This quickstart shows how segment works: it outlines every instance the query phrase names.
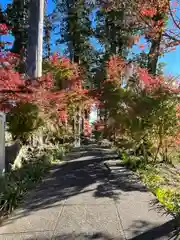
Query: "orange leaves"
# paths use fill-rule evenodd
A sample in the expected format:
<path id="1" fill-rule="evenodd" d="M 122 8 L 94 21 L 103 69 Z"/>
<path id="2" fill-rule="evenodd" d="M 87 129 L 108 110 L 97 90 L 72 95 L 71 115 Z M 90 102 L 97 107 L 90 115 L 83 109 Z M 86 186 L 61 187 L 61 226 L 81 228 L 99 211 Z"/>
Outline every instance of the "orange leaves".
<path id="1" fill-rule="evenodd" d="M 0 90 L 10 90 L 14 91 L 18 89 L 20 87 L 24 85 L 24 83 L 20 76 L 18 72 L 14 72 L 12 69 L 6 69 L 2 67 L 0 69 Z"/>
<path id="2" fill-rule="evenodd" d="M 50 58 L 50 62 L 54 65 L 62 68 L 66 68 L 71 69 L 72 67 L 72 65 L 69 59 L 63 56 L 64 57 L 61 57 L 57 54 L 59 53 L 54 53 Z"/>
<path id="3" fill-rule="evenodd" d="M 142 9 L 140 11 L 141 15 L 145 17 L 150 17 L 150 18 L 154 17 L 157 13 L 157 9 L 153 7 L 142 7 Z"/>
<path id="4" fill-rule="evenodd" d="M 54 53 L 50 59 L 51 60 L 47 63 L 50 65 L 50 70 L 55 77 L 57 81 L 66 81 L 66 88 L 73 89 L 81 89 L 82 87 L 82 80 L 81 73 L 79 67 L 76 63 L 71 62 L 70 59 L 67 58 L 63 56 L 64 57 L 60 57 L 57 53 Z"/>
<path id="5" fill-rule="evenodd" d="M 66 111 L 65 110 L 61 110 L 60 112 L 59 110 L 59 117 L 62 122 L 66 122 L 68 118 L 68 115 Z"/>
<path id="6" fill-rule="evenodd" d="M 84 131 L 84 135 L 87 136 L 91 135 L 92 131 L 91 126 L 88 120 L 86 119 L 84 119 L 84 125 L 83 129 Z"/>
<path id="7" fill-rule="evenodd" d="M 123 71 L 123 69 L 125 66 L 125 62 L 118 56 L 112 56 L 107 63 L 107 81 L 116 81 L 117 83 L 121 83 L 121 79 Z"/>

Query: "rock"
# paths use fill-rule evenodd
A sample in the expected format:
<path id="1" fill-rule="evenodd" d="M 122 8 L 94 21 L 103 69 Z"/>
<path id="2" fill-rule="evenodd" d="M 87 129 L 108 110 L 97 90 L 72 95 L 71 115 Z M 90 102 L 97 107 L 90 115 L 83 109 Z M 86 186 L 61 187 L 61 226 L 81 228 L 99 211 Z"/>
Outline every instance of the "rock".
<path id="1" fill-rule="evenodd" d="M 15 143 L 9 146 L 6 146 L 5 149 L 5 167 L 6 171 L 8 171 L 12 168 L 11 167 L 14 163 L 17 157 L 18 156 L 22 146 L 21 147 L 21 143 L 18 141 L 15 142 Z"/>

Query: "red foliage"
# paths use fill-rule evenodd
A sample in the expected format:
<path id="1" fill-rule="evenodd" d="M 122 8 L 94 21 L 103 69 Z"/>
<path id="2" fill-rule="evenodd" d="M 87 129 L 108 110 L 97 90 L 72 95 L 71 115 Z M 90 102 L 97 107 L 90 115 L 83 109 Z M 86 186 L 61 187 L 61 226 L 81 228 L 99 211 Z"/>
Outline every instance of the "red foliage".
<path id="1" fill-rule="evenodd" d="M 138 67 L 134 67 L 133 74 L 136 74 L 138 83 L 139 83 L 139 87 L 148 92 L 149 92 L 153 91 L 159 88 L 163 88 L 166 92 L 177 94 L 180 92 L 180 87 L 171 85 L 168 81 L 165 81 L 165 77 L 161 76 L 154 76 L 149 74 L 147 69 Z M 117 84 L 121 83 L 122 79 L 122 77 L 128 75 L 127 73 L 128 67 L 127 69 L 128 64 L 118 56 L 114 56 L 110 58 L 110 59 L 107 63 L 107 79 L 104 83 L 106 84 L 107 80 L 113 82 Z M 172 81 L 172 78 L 168 79 Z"/>
<path id="2" fill-rule="evenodd" d="M 84 135 L 86 136 L 90 136 L 92 132 L 91 126 L 88 120 L 86 119 L 84 119 L 84 128 L 83 126 L 84 131 Z"/>
<path id="3" fill-rule="evenodd" d="M 0 24 L 0 34 L 3 35 L 8 34 L 8 30 L 9 32 L 7 25 L 5 24 Z"/>
<path id="4" fill-rule="evenodd" d="M 96 121 L 94 124 L 94 128 L 95 130 L 100 132 L 104 130 L 105 126 L 105 125 L 104 121 L 100 120 Z"/>
<path id="5" fill-rule="evenodd" d="M 66 110 L 67 106 L 67 100 L 69 97 L 73 97 L 74 101 L 78 98 L 84 100 L 84 107 L 90 103 L 92 99 L 89 99 L 88 90 L 82 88 L 82 81 L 79 69 L 77 65 L 73 63 L 71 63 L 69 59 L 64 57 L 59 57 L 56 53 L 50 58 L 51 64 L 61 69 L 67 68 L 67 69 L 72 71 L 72 74 L 68 80 L 70 80 L 69 90 L 65 89 L 61 90 L 56 90 L 54 84 L 54 80 L 52 74 L 48 73 L 44 75 L 38 80 L 26 80 L 17 72 L 13 69 L 14 65 L 18 63 L 18 56 L 14 54 L 7 52 L 0 51 L 0 91 L 1 95 L 0 100 L 0 108 L 5 111 L 10 110 L 14 106 L 8 103 L 15 99 L 15 102 L 28 102 L 36 104 L 40 110 L 49 116 L 54 116 L 62 122 L 66 121 L 68 117 Z M 3 35 L 5 32 L 3 29 Z"/>
<path id="6" fill-rule="evenodd" d="M 146 91 L 149 92 L 155 91 L 157 89 L 162 88 L 164 92 L 175 94 L 179 94 L 180 93 L 180 89 L 179 84 L 175 86 L 171 85 L 170 82 L 171 78 L 170 77 L 169 82 L 164 80 L 166 79 L 165 78 L 161 76 L 154 76 L 149 74 L 147 69 L 138 68 L 137 72 L 139 81 L 139 86 Z"/>
<path id="7" fill-rule="evenodd" d="M 118 56 L 111 56 L 108 62 L 107 63 L 107 81 L 116 81 L 114 80 L 120 81 L 120 79 L 122 75 L 123 68 L 125 67 L 125 62 Z"/>
<path id="8" fill-rule="evenodd" d="M 72 69 L 72 65 L 69 59 L 65 57 L 61 57 L 57 54 L 59 53 L 54 53 L 50 58 L 50 62 L 54 65 L 60 68 L 65 68 Z"/>
<path id="9" fill-rule="evenodd" d="M 66 111 L 65 110 L 61 110 L 60 112 L 59 110 L 59 117 L 61 121 L 62 122 L 66 122 L 68 118 L 68 115 Z"/>
<path id="10" fill-rule="evenodd" d="M 143 88 L 144 88 L 148 91 L 152 90 L 153 89 L 158 88 L 162 83 L 161 79 L 159 78 L 161 77 L 156 77 L 152 76 L 149 74 L 147 69 L 145 69 L 139 68 L 138 71 L 139 80 L 140 86 L 143 82 Z"/>
<path id="11" fill-rule="evenodd" d="M 151 17 L 151 18 L 157 14 L 157 9 L 153 7 L 142 7 L 141 12 L 140 10 L 141 15 L 147 17 Z"/>

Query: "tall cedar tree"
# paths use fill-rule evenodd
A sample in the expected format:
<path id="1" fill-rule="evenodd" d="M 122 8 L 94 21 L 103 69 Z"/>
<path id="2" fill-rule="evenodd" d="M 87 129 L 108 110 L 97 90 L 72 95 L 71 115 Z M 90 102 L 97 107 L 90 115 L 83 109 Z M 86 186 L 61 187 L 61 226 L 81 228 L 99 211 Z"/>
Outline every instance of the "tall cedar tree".
<path id="1" fill-rule="evenodd" d="M 95 51 L 93 47 L 90 43 L 89 40 L 92 35 L 92 31 L 90 17 L 89 17 L 92 9 L 90 4 L 89 6 L 84 0 L 66 0 L 62 1 L 60 0 L 56 0 L 56 7 L 54 13 L 55 22 L 58 28 L 58 34 L 60 34 L 60 38 L 57 40 L 57 44 L 65 44 L 67 47 L 68 54 L 70 58 L 73 62 L 78 63 L 81 67 L 84 77 L 86 85 L 90 85 L 92 65 L 95 58 Z"/>
<path id="2" fill-rule="evenodd" d="M 51 34 L 53 30 L 53 25 L 52 20 L 53 22 L 52 15 L 53 14 L 49 14 L 49 15 L 45 13 L 44 22 L 44 36 L 43 41 L 44 39 L 43 43 L 44 47 L 44 55 L 47 59 L 48 58 L 50 57 L 52 52 L 51 51 Z"/>
<path id="3" fill-rule="evenodd" d="M 11 29 L 13 37 L 14 37 L 14 43 L 12 49 L 10 50 L 14 53 L 20 54 L 23 49 L 24 53 L 27 48 L 28 34 L 28 28 L 29 4 L 30 0 L 13 0 L 12 4 L 8 4 L 6 9 L 4 13 L 6 17 L 6 22 L 7 26 Z"/>

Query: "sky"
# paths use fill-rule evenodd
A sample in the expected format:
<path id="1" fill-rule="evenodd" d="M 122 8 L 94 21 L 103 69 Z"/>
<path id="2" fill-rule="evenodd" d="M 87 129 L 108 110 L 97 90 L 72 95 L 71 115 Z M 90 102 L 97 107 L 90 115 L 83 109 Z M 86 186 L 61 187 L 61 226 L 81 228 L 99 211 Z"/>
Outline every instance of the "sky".
<path id="1" fill-rule="evenodd" d="M 166 54 L 165 55 L 164 57 L 160 58 L 159 62 L 163 62 L 167 64 L 166 65 L 164 69 L 165 73 L 166 74 L 176 76 L 180 76 L 180 45 L 176 50 Z M 57 51 L 61 54 L 63 51 L 64 50 L 62 45 L 62 49 L 61 49 L 55 45 L 55 36 L 52 36 L 52 40 L 53 46 L 52 44 L 53 51 Z M 48 1 L 47 8 L 47 12 L 49 13 L 53 11 L 54 5 L 52 1 L 53 0 L 46 0 Z M 100 46 L 96 40 L 95 39 L 91 39 L 91 43 L 97 48 L 100 48 Z M 2 7 L 4 8 L 7 4 L 12 2 L 12 0 L 3 0 L 3 3 L 1 3 Z M 136 45 L 133 49 L 134 52 L 136 53 L 140 52 L 140 50 Z M 14 39 L 10 36 L 7 36 L 5 40 L 10 41 Z"/>

